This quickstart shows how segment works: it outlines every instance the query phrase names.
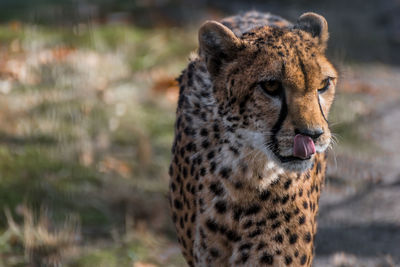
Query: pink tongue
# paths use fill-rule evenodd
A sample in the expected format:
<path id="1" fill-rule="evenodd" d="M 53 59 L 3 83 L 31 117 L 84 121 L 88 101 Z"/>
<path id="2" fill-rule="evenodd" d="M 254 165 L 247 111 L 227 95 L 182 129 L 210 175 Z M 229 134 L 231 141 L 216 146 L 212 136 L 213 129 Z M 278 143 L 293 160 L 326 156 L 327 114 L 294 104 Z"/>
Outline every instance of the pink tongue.
<path id="1" fill-rule="evenodd" d="M 309 137 L 304 135 L 298 134 L 297 134 L 294 139 L 293 154 L 293 156 L 298 157 L 304 159 L 308 158 L 313 154 L 315 153 L 315 148 L 313 140 Z"/>

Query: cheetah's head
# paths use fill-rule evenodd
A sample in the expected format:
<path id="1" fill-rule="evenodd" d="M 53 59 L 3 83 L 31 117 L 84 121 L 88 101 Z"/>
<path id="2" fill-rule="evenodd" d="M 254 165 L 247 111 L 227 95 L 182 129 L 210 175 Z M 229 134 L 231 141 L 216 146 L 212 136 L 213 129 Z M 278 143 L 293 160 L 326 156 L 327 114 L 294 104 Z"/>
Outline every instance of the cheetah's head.
<path id="1" fill-rule="evenodd" d="M 239 37 L 235 36 L 231 30 L 218 22 L 210 21 L 205 23 L 199 31 L 200 55 L 205 61 L 213 82 L 215 95 L 219 107 L 231 116 L 239 117 L 234 126 L 249 133 L 251 145 L 256 147 L 285 169 L 295 171 L 304 171 L 311 167 L 314 154 L 323 152 L 329 147 L 331 136 L 327 119 L 329 110 L 333 101 L 337 77 L 335 69 L 325 56 L 325 50 L 328 37 L 328 28 L 326 20 L 321 16 L 314 13 L 304 13 L 295 25 L 285 28 L 279 28 L 268 26 L 253 29 Z"/>

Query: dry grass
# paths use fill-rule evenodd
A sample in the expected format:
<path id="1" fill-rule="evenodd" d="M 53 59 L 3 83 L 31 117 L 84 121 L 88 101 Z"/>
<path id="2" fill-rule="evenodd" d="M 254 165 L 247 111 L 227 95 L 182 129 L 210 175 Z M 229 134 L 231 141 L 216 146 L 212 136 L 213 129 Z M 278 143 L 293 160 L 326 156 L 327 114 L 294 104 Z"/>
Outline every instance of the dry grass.
<path id="1" fill-rule="evenodd" d="M 0 101 L 2 108 L 0 115 L 0 198 L 1 208 L 10 207 L 6 213 L 0 212 L 0 266 L 58 266 L 62 263 L 74 266 L 132 266 L 133 262 L 173 265 L 182 260 L 179 251 L 168 249 L 174 239 L 172 227 L 168 219 L 168 207 L 165 196 L 168 182 L 167 169 L 172 139 L 176 92 L 167 93 L 156 84 L 168 82 L 185 64 L 185 57 L 193 47 L 192 35 L 174 29 L 146 30 L 124 27 L 104 26 L 75 33 L 69 29 L 54 29 L 28 25 L 13 27 L 0 26 L 1 65 L 0 70 Z M 158 258 L 148 252 L 157 250 L 157 255 L 169 255 Z"/>
<path id="2" fill-rule="evenodd" d="M 20 206 L 18 210 L 21 214 L 24 222 L 20 225 L 15 222 L 10 211 L 6 208 L 5 213 L 8 224 L 8 233 L 15 243 L 18 243 L 24 247 L 26 260 L 32 266 L 58 266 L 65 263 L 77 254 L 77 246 L 80 239 L 80 224 L 78 218 L 74 216 L 68 216 L 61 226 L 52 225 L 52 221 L 45 209 L 41 209 L 39 216 L 34 216 L 33 212 L 25 206 Z"/>

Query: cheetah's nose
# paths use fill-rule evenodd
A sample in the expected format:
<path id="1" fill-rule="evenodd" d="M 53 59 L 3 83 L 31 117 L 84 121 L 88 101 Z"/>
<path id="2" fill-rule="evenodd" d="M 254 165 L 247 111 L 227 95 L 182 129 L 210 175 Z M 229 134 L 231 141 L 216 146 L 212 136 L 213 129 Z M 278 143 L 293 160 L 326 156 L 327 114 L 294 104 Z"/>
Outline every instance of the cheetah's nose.
<path id="1" fill-rule="evenodd" d="M 314 141 L 308 136 L 300 134 L 297 134 L 294 139 L 293 154 L 293 156 L 298 157 L 302 159 L 307 159 L 311 157 L 311 155 L 315 154 L 316 150 L 315 149 Z"/>
<path id="2" fill-rule="evenodd" d="M 314 140 L 314 141 L 324 133 L 324 131 L 320 128 L 310 129 L 304 128 L 306 129 L 295 129 L 295 134 L 300 134 L 306 136 L 308 136 Z"/>

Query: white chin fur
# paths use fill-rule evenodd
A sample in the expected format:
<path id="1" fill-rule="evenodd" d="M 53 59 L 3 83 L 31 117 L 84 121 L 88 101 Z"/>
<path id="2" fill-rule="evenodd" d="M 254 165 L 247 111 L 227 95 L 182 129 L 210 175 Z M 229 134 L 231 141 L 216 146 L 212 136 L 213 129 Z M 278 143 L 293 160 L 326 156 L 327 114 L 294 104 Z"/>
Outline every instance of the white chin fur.
<path id="1" fill-rule="evenodd" d="M 306 171 L 311 168 L 312 164 L 314 160 L 314 156 L 313 154 L 309 160 L 299 160 L 288 162 L 283 163 L 269 150 L 265 148 L 266 149 L 262 149 L 262 150 L 267 156 L 269 160 L 273 162 L 280 167 L 285 170 L 296 172 L 302 172 Z"/>
<path id="2" fill-rule="evenodd" d="M 313 160 L 314 160 L 314 156 L 313 156 L 308 160 L 303 160 L 295 161 L 284 163 L 280 163 L 281 166 L 285 169 L 291 171 L 298 172 L 302 172 L 306 171 L 311 168 Z"/>

